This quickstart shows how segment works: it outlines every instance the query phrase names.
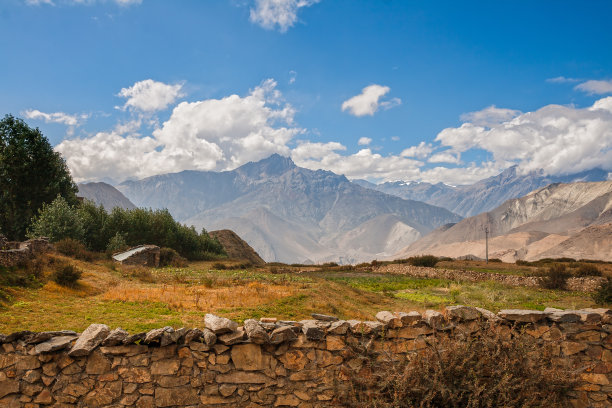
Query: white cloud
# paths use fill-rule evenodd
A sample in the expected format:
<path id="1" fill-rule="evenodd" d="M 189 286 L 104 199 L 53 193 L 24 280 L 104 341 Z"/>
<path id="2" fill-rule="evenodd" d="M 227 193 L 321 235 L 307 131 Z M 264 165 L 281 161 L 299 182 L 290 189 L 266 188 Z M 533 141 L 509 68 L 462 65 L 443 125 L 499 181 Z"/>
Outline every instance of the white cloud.
<path id="1" fill-rule="evenodd" d="M 460 119 L 465 122 L 470 122 L 475 125 L 480 126 L 489 127 L 509 120 L 521 114 L 520 110 L 515 110 L 502 108 L 498 108 L 494 105 L 492 105 L 479 111 L 465 113 L 460 116 Z"/>
<path id="2" fill-rule="evenodd" d="M 367 137 L 360 137 L 358 141 L 358 145 L 362 146 L 366 146 L 370 144 L 372 141 L 372 139 Z"/>
<path id="3" fill-rule="evenodd" d="M 457 128 L 447 128 L 440 132 L 435 140 L 448 147 L 454 152 L 463 152 L 473 148 L 485 150 L 492 153 L 495 160 L 498 164 L 511 163 L 518 163 L 521 170 L 525 172 L 542 169 L 549 174 L 565 174 L 600 167 L 607 170 L 612 168 L 612 96 L 595 102 L 591 107 L 584 109 L 555 105 L 548 105 L 536 111 L 522 114 L 508 121 L 494 125 L 489 129 L 466 122 Z"/>
<path id="4" fill-rule="evenodd" d="M 292 69 L 289 73 L 289 78 L 288 82 L 290 85 L 294 84 L 297 78 L 297 72 L 293 70 Z"/>
<path id="5" fill-rule="evenodd" d="M 595 94 L 601 95 L 606 94 L 612 94 L 612 80 L 590 80 L 576 86 L 575 89 L 585 92 L 592 95 Z"/>
<path id="6" fill-rule="evenodd" d="M 44 4 L 51 5 L 55 5 L 52 0 L 25 0 L 25 3 L 28 5 L 32 6 L 36 6 Z"/>
<path id="7" fill-rule="evenodd" d="M 374 84 L 363 88 L 361 94 L 354 96 L 342 103 L 342 111 L 347 111 L 351 114 L 358 117 L 368 115 L 372 116 L 381 107 L 389 109 L 402 103 L 398 97 L 387 101 L 381 101 L 381 98 L 387 94 L 390 90 L 390 87 Z"/>
<path id="8" fill-rule="evenodd" d="M 149 79 L 137 82 L 129 88 L 122 88 L 118 96 L 128 99 L 122 109 L 130 108 L 144 112 L 153 112 L 165 109 L 179 98 L 183 96 L 182 89 L 182 84 L 177 84 L 171 85 Z"/>
<path id="9" fill-rule="evenodd" d="M 401 156 L 406 157 L 413 157 L 422 159 L 427 157 L 433 150 L 432 144 L 427 144 L 423 141 L 417 146 L 412 146 L 403 150 L 401 153 Z"/>
<path id="10" fill-rule="evenodd" d="M 435 154 L 430 157 L 427 161 L 430 163 L 442 163 L 461 164 L 460 153 L 453 154 L 448 151 L 444 151 Z"/>
<path id="11" fill-rule="evenodd" d="M 580 80 L 581 79 L 574 78 L 570 78 L 562 76 L 557 76 L 559 77 L 550 78 L 546 79 L 547 82 L 554 83 L 566 83 L 579 82 Z"/>
<path id="12" fill-rule="evenodd" d="M 43 120 L 48 123 L 56 123 L 63 124 L 69 126 L 74 126 L 78 125 L 80 121 L 85 119 L 89 116 L 85 115 L 72 115 L 61 112 L 46 113 L 35 109 L 31 109 L 24 112 L 24 116 L 29 119 L 39 120 Z"/>
<path id="13" fill-rule="evenodd" d="M 250 9 L 250 21 L 266 29 L 274 29 L 278 26 L 279 32 L 285 32 L 297 22 L 297 15 L 300 8 L 312 6 L 321 0 L 255 0 L 255 7 Z"/>
<path id="14" fill-rule="evenodd" d="M 141 178 L 153 175 L 190 169 L 199 170 L 222 170 L 234 168 L 249 161 L 260 160 L 274 153 L 289 155 L 288 142 L 304 130 L 293 126 L 294 109 L 282 101 L 282 95 L 276 89 L 276 82 L 268 79 L 244 97 L 232 95 L 223 98 L 181 103 L 174 108 L 169 119 L 149 137 L 141 137 L 128 133 L 138 128 L 138 123 L 129 122 L 118 126 L 114 131 L 99 133 L 92 137 L 65 140 L 55 147 L 65 158 L 77 181 L 107 177 L 118 180 L 133 177 Z"/>
<path id="15" fill-rule="evenodd" d="M 397 136 L 392 136 L 391 139 L 393 141 L 398 141 L 401 139 Z"/>

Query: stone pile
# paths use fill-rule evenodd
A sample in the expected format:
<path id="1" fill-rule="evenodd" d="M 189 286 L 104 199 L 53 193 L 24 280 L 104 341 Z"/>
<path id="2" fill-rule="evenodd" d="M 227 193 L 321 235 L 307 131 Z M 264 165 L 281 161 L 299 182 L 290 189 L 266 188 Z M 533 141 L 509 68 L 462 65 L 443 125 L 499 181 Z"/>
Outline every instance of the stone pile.
<path id="1" fill-rule="evenodd" d="M 612 405 L 612 311 L 605 309 L 562 310 L 553 308 L 542 311 L 520 310 L 503 310 L 496 314 L 484 309 L 452 305 L 441 312 L 428 310 L 423 313 L 379 311 L 375 321 L 341 320 L 333 316 L 314 314 L 312 320 L 286 321 L 268 318 L 246 320 L 242 325 L 222 317 L 206 314 L 203 329 L 163 327 L 146 332 L 131 334 L 119 328 L 112 330 L 104 324 L 93 324 L 79 334 L 72 331 L 34 332 L 24 331 L 0 336 L 0 406 L 31 408 L 45 406 L 68 407 L 134 406 L 138 407 L 203 406 L 262 407 L 275 406 L 322 407 L 338 405 L 338 396 L 347 391 L 350 377 L 365 375 L 367 358 L 398 359 L 426 348 L 428 339 L 450 334 L 473 335 L 491 325 L 534 339 L 543 344 L 555 345 L 556 357 L 582 372 L 580 385 L 571 393 L 574 407 L 603 407 Z"/>
<path id="2" fill-rule="evenodd" d="M 0 235 L 0 266 L 9 267 L 20 265 L 32 259 L 37 255 L 49 250 L 51 246 L 47 238 L 38 238 L 32 239 L 22 242 L 7 241 L 4 236 Z"/>

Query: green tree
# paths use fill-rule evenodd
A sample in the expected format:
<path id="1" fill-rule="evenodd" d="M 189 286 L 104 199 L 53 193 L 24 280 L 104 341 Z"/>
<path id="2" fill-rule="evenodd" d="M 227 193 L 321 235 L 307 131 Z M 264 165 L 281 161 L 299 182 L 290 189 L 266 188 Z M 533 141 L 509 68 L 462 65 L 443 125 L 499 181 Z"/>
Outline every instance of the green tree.
<path id="1" fill-rule="evenodd" d="M 63 239 L 68 238 L 81 241 L 84 235 L 84 229 L 83 224 L 76 209 L 70 205 L 63 197 L 59 196 L 50 204 L 44 204 L 38 215 L 34 219 L 30 228 L 27 233 L 28 237 L 33 238 L 43 236 L 48 237 L 51 242 L 56 242 Z"/>
<path id="2" fill-rule="evenodd" d="M 78 190 L 72 179 L 65 162 L 59 153 L 55 152 L 47 139 L 38 128 L 32 129 L 22 120 L 7 114 L 0 122 L 0 229 L 9 239 L 20 240 L 25 237 L 28 226 L 33 218 L 45 203 L 50 203 L 60 194 L 70 205 L 77 204 L 76 194 Z"/>

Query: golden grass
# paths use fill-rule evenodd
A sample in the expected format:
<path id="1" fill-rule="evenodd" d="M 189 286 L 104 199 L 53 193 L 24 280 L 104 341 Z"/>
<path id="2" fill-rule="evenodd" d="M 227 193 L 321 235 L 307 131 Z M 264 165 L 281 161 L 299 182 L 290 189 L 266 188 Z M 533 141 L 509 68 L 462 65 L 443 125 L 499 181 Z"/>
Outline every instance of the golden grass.
<path id="1" fill-rule="evenodd" d="M 247 307 L 254 307 L 296 294 L 298 288 L 285 285 L 269 285 L 256 282 L 251 282 L 245 285 L 230 287 L 211 288 L 200 285 L 189 286 L 179 284 L 169 285 L 165 284 L 153 286 L 138 286 L 131 284 L 122 284 L 101 295 L 101 299 L 106 300 L 128 301 L 133 302 L 163 302 L 171 309 L 180 310 L 214 310 L 226 308 Z"/>

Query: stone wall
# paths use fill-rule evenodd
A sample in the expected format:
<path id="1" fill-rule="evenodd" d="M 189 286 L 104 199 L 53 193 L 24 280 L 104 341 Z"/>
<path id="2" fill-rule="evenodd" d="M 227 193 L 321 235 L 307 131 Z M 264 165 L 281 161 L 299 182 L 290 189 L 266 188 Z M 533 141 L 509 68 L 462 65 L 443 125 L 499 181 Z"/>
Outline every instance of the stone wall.
<path id="1" fill-rule="evenodd" d="M 354 350 L 366 347 L 376 356 L 398 360 L 427 347 L 426 340 L 455 333 L 470 335 L 491 326 L 517 336 L 528 336 L 542 346 L 555 351 L 555 359 L 580 372 L 580 383 L 571 394 L 573 407 L 603 407 L 612 405 L 612 311 L 605 309 L 527 311 L 505 310 L 497 314 L 478 308 L 456 306 L 447 308 L 443 314 L 435 311 L 400 313 L 381 312 L 377 314 L 378 321 L 340 321 L 331 316 L 313 315 L 313 320 L 290 322 L 267 318 L 245 321 L 243 327 L 230 320 L 206 314 L 204 329 L 175 329 L 168 327 L 131 335 L 120 329 L 110 330 L 106 325 L 94 324 L 80 334 L 68 331 L 35 333 L 21 332 L 0 336 L 0 406 L 13 407 L 69 406 L 88 407 L 114 406 L 157 407 L 183 406 L 256 407 L 282 406 L 313 407 L 338 406 L 338 397 L 348 388 L 350 376 L 363 374 L 365 357 Z"/>
<path id="2" fill-rule="evenodd" d="M 37 255 L 46 251 L 51 247 L 47 238 L 37 238 L 22 242 L 5 241 L 1 243 L 1 248 L 7 248 L 5 249 L 0 249 L 0 266 L 11 267 L 23 264 Z"/>

